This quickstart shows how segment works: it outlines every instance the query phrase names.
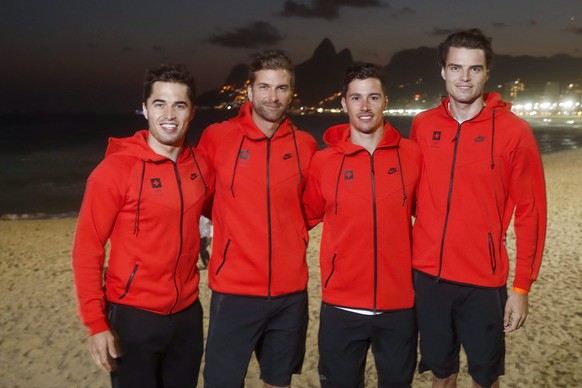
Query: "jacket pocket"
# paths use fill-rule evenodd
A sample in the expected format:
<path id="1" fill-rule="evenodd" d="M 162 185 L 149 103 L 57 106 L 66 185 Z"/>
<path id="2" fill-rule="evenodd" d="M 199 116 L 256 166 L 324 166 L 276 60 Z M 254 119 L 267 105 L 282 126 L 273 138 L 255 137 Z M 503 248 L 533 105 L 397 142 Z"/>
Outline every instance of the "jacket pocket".
<path id="1" fill-rule="evenodd" d="M 119 298 L 120 300 L 124 298 L 128 293 L 132 282 L 139 268 L 139 264 L 135 264 L 135 265 L 132 271 L 126 284 L 124 292 Z"/>
<path id="2" fill-rule="evenodd" d="M 493 275 L 496 271 L 496 267 L 497 263 L 496 262 L 495 247 L 492 235 L 491 233 L 488 233 L 488 245 L 489 249 L 490 263 Z"/>
<path id="3" fill-rule="evenodd" d="M 330 273 L 326 279 L 325 283 L 324 284 L 324 288 L 326 288 L 334 273 L 335 269 L 335 262 L 337 254 L 333 254 L 335 255 L 332 258 L 332 266 Z"/>
<path id="4" fill-rule="evenodd" d="M 223 259 L 216 271 L 214 275 L 218 275 L 225 264 L 226 262 L 227 255 L 231 241 L 229 238 L 225 247 L 223 255 Z"/>

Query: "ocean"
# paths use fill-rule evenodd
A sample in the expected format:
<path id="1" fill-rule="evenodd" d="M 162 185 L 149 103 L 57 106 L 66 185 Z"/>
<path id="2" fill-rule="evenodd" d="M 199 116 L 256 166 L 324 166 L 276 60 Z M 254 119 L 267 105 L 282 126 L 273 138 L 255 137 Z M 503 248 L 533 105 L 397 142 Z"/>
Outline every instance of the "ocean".
<path id="1" fill-rule="evenodd" d="M 28 116 L 22 115 L 3 116 L 0 122 L 1 139 L 0 146 L 0 219 L 9 220 L 47 218 L 58 218 L 77 215 L 81 203 L 87 177 L 93 169 L 103 158 L 108 138 L 130 136 L 137 130 L 147 128 L 147 121 L 141 115 L 95 115 L 57 116 L 37 114 Z M 559 123 L 542 120 L 530 121 L 542 153 L 549 153 L 582 147 L 582 117 L 574 122 L 563 120 Z M 345 115 L 291 115 L 292 121 L 301 129 L 311 132 L 323 148 L 322 135 L 326 128 L 348 121 Z M 196 144 L 201 133 L 209 124 L 225 120 L 237 113 L 232 111 L 199 110 L 191 124 L 188 139 L 191 144 Z M 387 120 L 404 135 L 408 138 L 412 116 L 387 116 Z"/>

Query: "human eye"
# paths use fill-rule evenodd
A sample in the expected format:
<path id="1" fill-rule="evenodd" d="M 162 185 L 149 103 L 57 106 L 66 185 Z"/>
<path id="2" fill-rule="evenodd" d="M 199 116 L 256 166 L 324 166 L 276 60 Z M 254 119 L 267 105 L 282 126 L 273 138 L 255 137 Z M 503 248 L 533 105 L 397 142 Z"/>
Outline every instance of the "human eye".
<path id="1" fill-rule="evenodd" d="M 475 67 L 471 68 L 471 70 L 473 74 L 477 74 L 481 73 L 483 69 L 480 67 Z"/>
<path id="2" fill-rule="evenodd" d="M 449 68 L 450 71 L 455 72 L 459 71 L 460 69 L 460 67 L 456 65 L 450 65 Z"/>
<path id="3" fill-rule="evenodd" d="M 176 110 L 182 111 L 186 109 L 187 108 L 186 104 L 180 103 L 182 104 L 177 104 L 176 106 Z"/>
<path id="4" fill-rule="evenodd" d="M 157 109 L 162 109 L 164 106 L 165 105 L 161 102 L 158 101 L 153 103 L 153 107 Z"/>

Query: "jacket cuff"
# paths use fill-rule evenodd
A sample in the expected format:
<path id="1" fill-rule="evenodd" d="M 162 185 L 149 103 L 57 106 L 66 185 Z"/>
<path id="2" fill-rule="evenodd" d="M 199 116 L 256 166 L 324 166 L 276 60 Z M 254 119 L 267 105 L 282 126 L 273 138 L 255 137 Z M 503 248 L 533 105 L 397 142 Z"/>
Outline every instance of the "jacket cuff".
<path id="1" fill-rule="evenodd" d="M 105 319 L 101 319 L 103 320 L 93 321 L 95 322 L 86 323 L 86 325 L 88 329 L 88 335 L 91 336 L 110 329 L 109 325 Z"/>
<path id="2" fill-rule="evenodd" d="M 512 289 L 516 292 L 524 294 L 524 293 L 527 294 L 531 288 L 531 286 L 533 282 L 531 279 L 527 279 L 519 278 L 516 277 L 514 280 Z M 514 290 L 517 290 L 515 289 L 523 291 L 522 292 L 516 291 Z"/>
<path id="3" fill-rule="evenodd" d="M 529 290 L 525 290 L 514 286 L 512 289 L 513 292 L 519 294 L 527 295 L 529 292 Z"/>

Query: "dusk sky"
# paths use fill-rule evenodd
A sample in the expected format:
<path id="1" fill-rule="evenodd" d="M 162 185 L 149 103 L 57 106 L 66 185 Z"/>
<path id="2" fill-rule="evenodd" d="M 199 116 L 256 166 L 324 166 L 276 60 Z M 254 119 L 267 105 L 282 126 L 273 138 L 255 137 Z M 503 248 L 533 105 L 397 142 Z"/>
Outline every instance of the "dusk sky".
<path id="1" fill-rule="evenodd" d="M 186 63 L 195 75 L 199 93 L 220 87 L 232 67 L 238 63 L 248 63 L 252 54 L 271 48 L 284 50 L 297 64 L 307 60 L 324 38 L 330 38 L 337 51 L 349 48 L 355 59 L 386 65 L 396 51 L 424 46 L 434 47 L 450 33 L 460 29 L 477 27 L 493 38 L 493 47 L 497 54 L 547 56 L 562 53 L 582 58 L 582 0 L 492 0 L 488 1 L 420 0 L 251 0 L 134 1 L 124 0 L 69 0 L 2 1 L 0 25 L 2 87 L 0 113 L 45 111 L 50 113 L 115 112 L 130 112 L 141 106 L 141 86 L 145 70 L 163 62 Z"/>

